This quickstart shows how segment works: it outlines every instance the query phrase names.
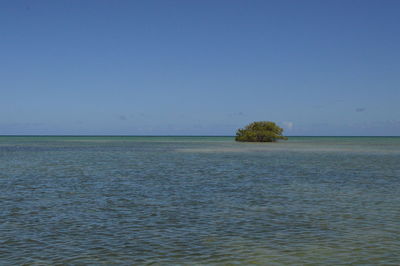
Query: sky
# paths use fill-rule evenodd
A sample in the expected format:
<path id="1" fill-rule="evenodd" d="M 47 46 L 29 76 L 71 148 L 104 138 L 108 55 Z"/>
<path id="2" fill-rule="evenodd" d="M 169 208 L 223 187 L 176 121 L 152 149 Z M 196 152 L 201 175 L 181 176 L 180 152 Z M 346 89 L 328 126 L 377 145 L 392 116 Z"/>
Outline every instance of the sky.
<path id="1" fill-rule="evenodd" d="M 400 136 L 400 1 L 393 0 L 359 1 L 350 0 L 314 1 L 263 0 L 241 1 L 234 0 L 190 1 L 185 0 L 107 1 L 98 0 L 44 1 L 1 0 L 0 5 L 0 135 L 234 135 L 236 130 L 253 121 L 273 121 L 284 128 L 285 134 L 290 136 L 385 135 Z"/>

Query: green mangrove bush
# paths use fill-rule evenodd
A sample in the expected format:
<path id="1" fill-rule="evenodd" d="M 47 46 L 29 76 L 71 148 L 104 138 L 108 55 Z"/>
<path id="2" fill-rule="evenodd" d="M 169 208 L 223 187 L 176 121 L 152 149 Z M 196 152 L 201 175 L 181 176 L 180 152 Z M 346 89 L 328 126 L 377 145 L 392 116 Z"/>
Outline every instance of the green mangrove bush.
<path id="1" fill-rule="evenodd" d="M 280 139 L 287 140 L 288 138 L 282 135 L 283 129 L 277 125 L 273 122 L 267 121 L 260 121 L 251 123 L 245 127 L 237 130 L 235 140 L 242 142 L 275 142 Z"/>

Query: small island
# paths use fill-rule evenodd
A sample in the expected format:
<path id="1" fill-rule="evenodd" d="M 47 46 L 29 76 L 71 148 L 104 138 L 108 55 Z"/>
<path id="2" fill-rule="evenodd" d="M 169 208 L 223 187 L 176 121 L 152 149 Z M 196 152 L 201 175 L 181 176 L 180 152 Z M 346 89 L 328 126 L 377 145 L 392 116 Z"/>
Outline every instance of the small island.
<path id="1" fill-rule="evenodd" d="M 267 121 L 261 121 L 257 122 L 254 122 L 241 129 L 238 129 L 236 135 L 235 140 L 242 142 L 275 142 L 280 139 L 287 140 L 288 138 L 282 135 L 283 129 L 277 125 L 273 122 Z"/>

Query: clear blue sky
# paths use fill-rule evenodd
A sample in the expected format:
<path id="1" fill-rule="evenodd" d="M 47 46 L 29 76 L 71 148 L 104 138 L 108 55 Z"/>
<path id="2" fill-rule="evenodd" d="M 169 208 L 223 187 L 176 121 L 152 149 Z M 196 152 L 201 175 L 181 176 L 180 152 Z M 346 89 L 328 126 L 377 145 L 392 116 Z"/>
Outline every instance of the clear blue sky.
<path id="1" fill-rule="evenodd" d="M 400 1 L 353 1 L 349 0 L 315 1 L 217 1 L 147 1 L 33 1 L 1 0 L 0 5 L 0 134 L 43 134 L 234 135 L 236 129 L 256 120 L 272 120 L 283 126 L 287 135 L 400 135 Z"/>

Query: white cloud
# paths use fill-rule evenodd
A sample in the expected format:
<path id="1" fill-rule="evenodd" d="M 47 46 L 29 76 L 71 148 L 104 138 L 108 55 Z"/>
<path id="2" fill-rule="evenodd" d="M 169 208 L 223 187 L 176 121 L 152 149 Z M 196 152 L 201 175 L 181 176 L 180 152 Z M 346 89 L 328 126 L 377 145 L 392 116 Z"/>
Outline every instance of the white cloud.
<path id="1" fill-rule="evenodd" d="M 282 123 L 283 125 L 283 127 L 287 128 L 285 129 L 291 130 L 292 129 L 294 125 L 293 122 L 290 121 L 286 121 Z"/>

